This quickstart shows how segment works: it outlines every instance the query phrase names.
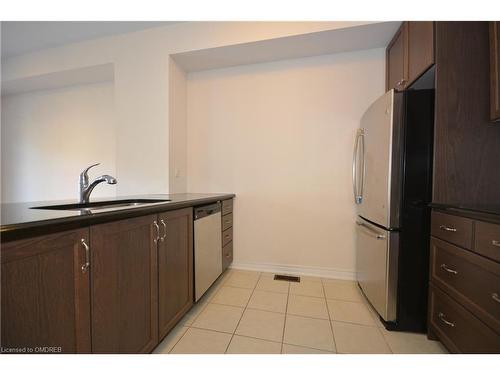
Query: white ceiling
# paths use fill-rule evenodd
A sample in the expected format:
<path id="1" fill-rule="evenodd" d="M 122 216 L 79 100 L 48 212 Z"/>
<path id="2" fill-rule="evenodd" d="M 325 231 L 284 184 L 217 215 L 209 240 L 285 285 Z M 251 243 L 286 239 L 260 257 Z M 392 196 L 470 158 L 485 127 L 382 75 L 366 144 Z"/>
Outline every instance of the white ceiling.
<path id="1" fill-rule="evenodd" d="M 7 58 L 48 48 L 56 47 L 62 45 L 117 34 L 127 33 L 155 27 L 170 25 L 176 23 L 172 21 L 158 22 L 112 21 L 10 21 L 5 21 L 1 23 L 1 58 Z"/>

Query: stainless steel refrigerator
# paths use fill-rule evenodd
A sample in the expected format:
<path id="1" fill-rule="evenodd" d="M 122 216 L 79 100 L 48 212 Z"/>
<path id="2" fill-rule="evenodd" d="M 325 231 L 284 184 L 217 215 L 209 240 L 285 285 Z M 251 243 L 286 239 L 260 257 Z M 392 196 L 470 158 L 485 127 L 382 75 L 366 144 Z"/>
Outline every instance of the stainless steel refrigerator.
<path id="1" fill-rule="evenodd" d="M 353 162 L 353 194 L 357 210 L 356 227 L 356 275 L 359 286 L 388 329 L 415 331 L 425 331 L 426 324 L 430 213 L 428 205 L 431 199 L 434 90 L 413 90 L 401 93 L 391 90 L 375 101 L 366 111 L 362 118 L 355 139 Z"/>

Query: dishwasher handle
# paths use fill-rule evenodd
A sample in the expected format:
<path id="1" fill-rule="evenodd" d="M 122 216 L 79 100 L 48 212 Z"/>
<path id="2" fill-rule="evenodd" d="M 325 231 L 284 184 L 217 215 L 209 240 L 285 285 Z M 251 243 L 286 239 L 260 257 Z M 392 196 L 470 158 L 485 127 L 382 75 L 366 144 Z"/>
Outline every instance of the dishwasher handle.
<path id="1" fill-rule="evenodd" d="M 216 203 L 208 205 L 203 206 L 195 207 L 194 214 L 195 212 L 194 218 L 195 220 L 200 219 L 207 216 L 215 214 L 219 212 L 221 212 L 221 204 L 220 202 L 216 202 Z"/>

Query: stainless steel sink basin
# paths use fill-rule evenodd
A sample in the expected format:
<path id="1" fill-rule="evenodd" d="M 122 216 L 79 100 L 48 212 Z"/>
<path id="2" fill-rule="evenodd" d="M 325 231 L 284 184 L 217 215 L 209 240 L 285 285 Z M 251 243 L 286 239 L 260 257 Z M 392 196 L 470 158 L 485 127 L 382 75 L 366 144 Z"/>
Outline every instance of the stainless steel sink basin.
<path id="1" fill-rule="evenodd" d="M 171 201 L 170 199 L 125 199 L 123 200 L 102 201 L 85 203 L 69 204 L 46 206 L 31 207 L 31 209 L 58 210 L 93 210 L 91 211 L 117 208 L 122 208 L 138 206 L 157 203 L 163 203 Z"/>

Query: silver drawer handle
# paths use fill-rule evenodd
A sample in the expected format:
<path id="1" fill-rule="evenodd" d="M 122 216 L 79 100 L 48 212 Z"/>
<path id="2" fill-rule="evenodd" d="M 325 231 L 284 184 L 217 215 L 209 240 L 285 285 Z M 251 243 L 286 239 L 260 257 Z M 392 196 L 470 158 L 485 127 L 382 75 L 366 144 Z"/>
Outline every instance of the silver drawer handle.
<path id="1" fill-rule="evenodd" d="M 88 270 L 90 266 L 90 249 L 88 245 L 86 244 L 85 239 L 84 240 L 82 237 L 81 242 L 85 249 L 85 262 L 81 267 L 82 273 L 86 273 Z"/>
<path id="2" fill-rule="evenodd" d="M 440 267 L 444 270 L 449 273 L 456 274 L 454 275 L 458 274 L 458 271 L 454 270 L 450 268 L 445 264 L 441 264 Z"/>
<path id="3" fill-rule="evenodd" d="M 449 321 L 446 319 L 444 314 L 440 312 L 438 315 L 439 318 L 442 322 L 451 327 L 455 327 L 455 324 L 454 323 Z"/>
<path id="4" fill-rule="evenodd" d="M 379 233 L 373 229 L 369 226 L 362 222 L 358 222 L 357 220 L 356 224 L 360 226 L 365 228 L 372 236 L 379 240 L 385 239 L 387 237 L 384 235 Z"/>
<path id="5" fill-rule="evenodd" d="M 500 295 L 499 297 L 498 293 L 492 293 L 491 296 L 493 300 L 499 303 L 500 303 Z"/>
<path id="6" fill-rule="evenodd" d="M 154 228 L 155 226 L 156 231 L 156 235 L 154 239 L 153 238 L 154 243 L 157 243 L 160 238 L 160 229 L 158 224 L 156 220 L 153 223 Z"/>
<path id="7" fill-rule="evenodd" d="M 230 235 L 225 235 L 225 238 L 230 238 Z"/>
<path id="8" fill-rule="evenodd" d="M 164 241 L 167 235 L 167 227 L 165 222 L 162 218 L 160 221 L 162 225 L 164 228 L 164 234 L 160 237 L 160 241 Z"/>
<path id="9" fill-rule="evenodd" d="M 492 240 L 492 245 L 499 247 L 500 247 L 500 241 L 496 240 Z"/>
<path id="10" fill-rule="evenodd" d="M 443 225 L 441 225 L 438 227 L 442 230 L 450 232 L 457 232 L 457 229 L 455 228 L 450 227 Z"/>

